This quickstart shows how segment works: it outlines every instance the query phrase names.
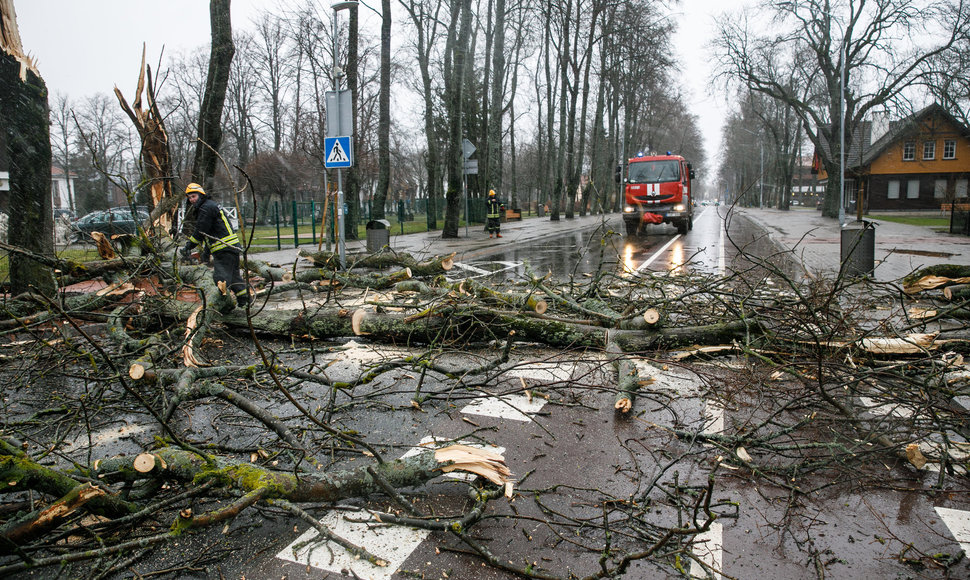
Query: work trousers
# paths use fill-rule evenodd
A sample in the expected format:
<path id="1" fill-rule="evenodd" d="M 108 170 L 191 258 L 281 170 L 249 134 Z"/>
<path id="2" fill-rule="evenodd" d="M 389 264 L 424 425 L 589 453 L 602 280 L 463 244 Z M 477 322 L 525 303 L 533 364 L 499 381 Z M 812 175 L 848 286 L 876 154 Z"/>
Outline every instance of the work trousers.
<path id="1" fill-rule="evenodd" d="M 241 305 L 248 301 L 248 290 L 245 282 L 240 274 L 239 265 L 239 252 L 234 248 L 231 247 L 212 254 L 214 264 L 213 279 L 217 284 L 221 281 L 225 282 L 228 288 Z"/>
<path id="2" fill-rule="evenodd" d="M 500 217 L 488 217 L 487 220 L 486 228 L 489 233 L 500 233 Z"/>

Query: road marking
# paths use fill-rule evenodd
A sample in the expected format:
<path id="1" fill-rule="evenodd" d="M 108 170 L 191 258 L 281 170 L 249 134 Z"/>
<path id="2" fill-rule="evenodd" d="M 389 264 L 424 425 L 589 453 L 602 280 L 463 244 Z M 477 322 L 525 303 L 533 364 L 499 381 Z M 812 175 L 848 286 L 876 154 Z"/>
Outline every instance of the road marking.
<path id="1" fill-rule="evenodd" d="M 885 416 L 890 415 L 899 418 L 912 418 L 915 414 L 912 409 L 896 404 L 882 404 L 876 399 L 868 397 L 860 396 L 859 401 L 866 411 L 872 414 Z"/>
<path id="2" fill-rule="evenodd" d="M 705 419 L 705 424 L 702 433 L 709 435 L 722 433 L 724 429 L 724 407 L 715 402 L 707 401 L 705 407 L 704 415 Z"/>
<path id="3" fill-rule="evenodd" d="M 547 382 L 558 382 L 567 381 L 572 378 L 575 365 L 570 364 L 533 362 L 529 362 L 508 371 L 507 370 L 506 375 L 514 377 L 519 377 L 527 379 L 532 379 Z"/>
<path id="4" fill-rule="evenodd" d="M 64 451 L 71 451 L 90 444 L 94 446 L 98 446 L 105 445 L 116 442 L 123 438 L 127 438 L 144 433 L 148 431 L 148 427 L 141 425 L 132 425 L 126 424 L 120 427 L 108 427 L 90 434 L 90 441 L 88 435 L 83 435 L 74 440 Z"/>
<path id="5" fill-rule="evenodd" d="M 493 417 L 525 422 L 531 421 L 533 416 L 548 402 L 543 397 L 532 397 L 522 394 L 511 394 L 498 397 L 490 396 L 475 399 L 468 405 L 461 410 L 462 413 L 483 416 Z"/>
<path id="6" fill-rule="evenodd" d="M 692 543 L 692 550 L 696 558 L 708 566 L 710 568 L 706 568 L 699 562 L 692 559 L 690 569 L 690 576 L 694 578 L 711 578 L 719 580 L 723 577 L 719 572 L 722 568 L 723 552 L 723 533 L 722 524 L 714 521 L 707 532 L 696 535 Z"/>
<path id="7" fill-rule="evenodd" d="M 680 234 L 677 234 L 663 246 L 653 254 L 646 260 L 636 268 L 637 272 L 645 269 L 671 246 L 675 241 L 681 237 Z"/>
<path id="8" fill-rule="evenodd" d="M 369 580 L 389 580 L 420 543 L 429 535 L 429 531 L 402 526 L 382 524 L 367 512 L 363 511 L 349 513 L 342 511 L 330 511 L 319 521 L 334 534 L 389 562 L 386 567 L 376 566 L 351 554 L 344 548 L 330 541 L 313 542 L 304 546 L 294 553 L 294 547 L 318 536 L 317 530 L 311 527 L 292 543 L 277 554 L 277 558 L 339 574 L 348 569 L 358 577 Z M 350 518 L 357 521 L 349 521 L 345 518 Z"/>
<path id="9" fill-rule="evenodd" d="M 487 263 L 498 264 L 504 267 L 494 270 L 490 270 L 471 265 L 466 263 L 458 262 L 454 263 L 454 266 L 476 274 L 475 276 L 467 276 L 464 278 L 476 278 L 494 275 L 523 266 L 523 262 L 493 261 Z"/>
<path id="10" fill-rule="evenodd" d="M 455 267 L 461 268 L 468 271 L 483 275 L 491 273 L 490 271 L 468 264 L 461 262 L 456 262 L 452 265 Z"/>
<path id="11" fill-rule="evenodd" d="M 441 439 L 431 435 L 422 438 L 418 445 L 413 447 L 401 456 L 401 459 L 416 455 L 427 449 L 436 449 L 455 444 L 459 444 L 477 448 L 492 452 L 504 456 L 505 448 L 497 446 L 462 440 Z M 444 478 L 455 479 L 465 481 L 473 481 L 477 476 L 471 473 L 457 472 L 450 472 L 443 475 Z"/>
<path id="12" fill-rule="evenodd" d="M 960 545 L 964 552 L 970 553 L 970 512 L 961 510 L 940 507 L 936 507 L 935 509 L 956 540 Z"/>
<path id="13" fill-rule="evenodd" d="M 718 247 L 718 258 L 717 275 L 724 277 L 726 270 L 726 262 L 725 247 L 726 229 L 724 220 L 720 220 Z M 718 215 L 716 211 L 714 215 Z"/>

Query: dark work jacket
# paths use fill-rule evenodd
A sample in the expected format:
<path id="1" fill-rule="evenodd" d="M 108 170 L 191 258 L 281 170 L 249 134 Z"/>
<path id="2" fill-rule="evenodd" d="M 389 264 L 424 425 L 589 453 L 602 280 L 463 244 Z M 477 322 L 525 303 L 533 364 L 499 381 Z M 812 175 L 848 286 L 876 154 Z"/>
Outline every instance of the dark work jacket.
<path id="1" fill-rule="evenodd" d="M 487 218 L 501 218 L 501 212 L 504 207 L 504 203 L 497 198 L 491 198 L 486 200 L 487 204 Z"/>
<path id="2" fill-rule="evenodd" d="M 194 233 L 189 239 L 189 246 L 208 246 L 210 251 L 214 253 L 231 248 L 238 249 L 239 245 L 238 235 L 232 229 L 225 214 L 219 204 L 205 196 L 201 196 L 195 207 L 197 213 Z"/>

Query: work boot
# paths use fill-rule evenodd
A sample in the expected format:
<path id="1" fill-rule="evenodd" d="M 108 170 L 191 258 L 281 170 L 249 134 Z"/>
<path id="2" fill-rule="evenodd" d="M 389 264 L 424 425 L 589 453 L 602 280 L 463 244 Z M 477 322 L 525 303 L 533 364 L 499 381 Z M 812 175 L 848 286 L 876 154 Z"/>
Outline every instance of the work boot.
<path id="1" fill-rule="evenodd" d="M 493 234 L 490 233 L 489 238 L 491 239 L 493 238 Z"/>
<path id="2" fill-rule="evenodd" d="M 238 307 L 244 309 L 250 304 L 251 298 L 248 292 L 244 292 L 236 295 L 236 300 Z"/>
<path id="3" fill-rule="evenodd" d="M 497 239 L 498 238 L 502 238 L 502 236 L 499 232 L 498 234 L 496 234 Z"/>

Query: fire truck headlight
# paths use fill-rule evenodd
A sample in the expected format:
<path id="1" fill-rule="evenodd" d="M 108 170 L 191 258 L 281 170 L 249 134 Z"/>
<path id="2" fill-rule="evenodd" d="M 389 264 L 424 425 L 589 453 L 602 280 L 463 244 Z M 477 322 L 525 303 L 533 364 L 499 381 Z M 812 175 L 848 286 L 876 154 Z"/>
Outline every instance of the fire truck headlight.
<path id="1" fill-rule="evenodd" d="M 623 210 L 624 213 L 632 213 L 636 211 L 636 207 L 629 205 L 624 205 Z"/>
<path id="2" fill-rule="evenodd" d="M 678 204 L 674 206 L 673 210 L 677 212 L 681 212 L 685 211 L 686 207 L 684 204 Z"/>

